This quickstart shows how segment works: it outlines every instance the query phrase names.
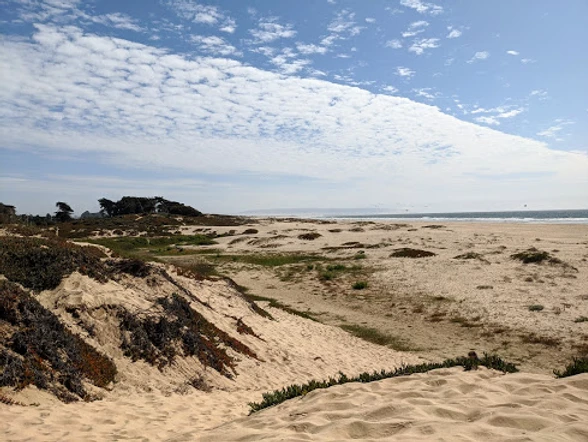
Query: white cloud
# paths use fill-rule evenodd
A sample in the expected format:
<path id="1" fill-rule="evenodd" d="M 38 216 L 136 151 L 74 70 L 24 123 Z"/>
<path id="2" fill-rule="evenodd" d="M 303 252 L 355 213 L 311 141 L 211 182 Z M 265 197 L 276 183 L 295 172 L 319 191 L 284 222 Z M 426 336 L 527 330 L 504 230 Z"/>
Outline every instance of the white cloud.
<path id="1" fill-rule="evenodd" d="M 472 58 L 468 61 L 468 63 L 472 63 L 479 60 L 485 60 L 489 58 L 490 57 L 490 53 L 486 51 L 481 51 L 483 52 L 476 52 Z"/>
<path id="2" fill-rule="evenodd" d="M 176 12 L 181 17 L 194 22 L 199 23 L 210 24 L 208 25 L 217 24 L 222 19 L 224 18 L 224 14 L 215 6 L 205 5 L 199 4 L 189 0 L 168 0 L 166 4 Z"/>
<path id="3" fill-rule="evenodd" d="M 234 33 L 237 27 L 236 22 L 234 19 L 230 18 L 226 18 L 223 23 L 219 29 L 220 31 L 232 34 Z"/>
<path id="4" fill-rule="evenodd" d="M 415 72 L 409 68 L 403 67 L 397 67 L 396 70 L 396 75 L 403 77 L 406 77 L 411 78 L 414 76 Z"/>
<path id="5" fill-rule="evenodd" d="M 554 139 L 556 141 L 563 141 L 563 138 L 561 138 L 561 132 L 566 126 L 575 124 L 575 122 L 570 120 L 562 119 L 556 119 L 553 125 L 546 129 L 537 133 L 537 135 L 542 137 Z"/>
<path id="6" fill-rule="evenodd" d="M 475 118 L 475 122 L 476 120 L 477 122 L 489 125 L 499 125 L 500 123 L 497 119 L 496 117 L 488 116 L 482 116 Z"/>
<path id="7" fill-rule="evenodd" d="M 369 17 L 365 18 L 365 20 L 366 22 L 371 24 L 376 22 L 376 19 L 371 17 Z"/>
<path id="8" fill-rule="evenodd" d="M 249 31 L 256 39 L 255 43 L 260 44 L 269 43 L 279 39 L 295 37 L 297 33 L 290 24 L 283 25 L 278 23 L 276 18 L 272 18 L 260 20 L 257 28 Z"/>
<path id="9" fill-rule="evenodd" d="M 364 28 L 356 24 L 355 17 L 355 13 L 347 9 L 343 9 L 337 13 L 335 17 L 328 26 L 328 31 L 337 39 L 346 39 L 358 35 Z"/>
<path id="10" fill-rule="evenodd" d="M 413 52 L 418 55 L 422 55 L 426 49 L 431 49 L 439 47 L 438 43 L 439 39 L 435 38 L 431 38 L 427 39 L 419 39 L 415 40 L 408 50 L 409 52 Z"/>
<path id="11" fill-rule="evenodd" d="M 402 48 L 402 44 L 399 40 L 395 39 L 394 40 L 390 40 L 385 43 L 385 47 L 389 47 L 394 49 L 398 49 Z"/>
<path id="12" fill-rule="evenodd" d="M 506 52 L 508 55 L 517 56 L 519 55 L 519 52 L 514 50 L 509 50 Z"/>
<path id="13" fill-rule="evenodd" d="M 233 55 L 238 56 L 243 55 L 236 48 L 228 43 L 223 39 L 217 36 L 206 36 L 194 35 L 190 37 L 192 42 L 198 45 L 200 50 L 214 55 L 227 56 Z"/>
<path id="14" fill-rule="evenodd" d="M 538 90 L 534 90 L 528 95 L 531 97 L 535 97 L 539 99 L 540 100 L 547 100 L 549 97 L 548 92 L 544 90 L 540 89 Z"/>
<path id="15" fill-rule="evenodd" d="M 412 90 L 418 98 L 419 97 L 425 98 L 429 100 L 433 100 L 439 97 L 439 93 L 433 92 L 433 88 L 418 88 Z"/>
<path id="16" fill-rule="evenodd" d="M 450 31 L 448 35 L 445 37 L 449 39 L 458 38 L 462 35 L 462 31 L 456 29 L 452 29 L 451 26 L 448 30 Z"/>
<path id="17" fill-rule="evenodd" d="M 500 113 L 495 117 L 498 118 L 502 118 L 502 119 L 515 117 L 525 111 L 523 110 L 525 109 L 512 109 L 514 110 L 506 111 Z"/>
<path id="18" fill-rule="evenodd" d="M 524 189 L 531 188 L 534 195 L 557 202 L 563 197 L 580 202 L 588 185 L 588 156 L 581 154 L 550 150 L 545 143 L 503 133 L 446 115 L 436 107 L 398 97 L 316 79 L 299 78 L 261 70 L 227 58 L 189 57 L 130 41 L 87 34 L 76 28 L 38 25 L 34 39 L 5 39 L 0 47 L 0 64 L 2 71 L 0 121 L 2 148 L 39 155 L 63 156 L 143 171 L 168 171 L 171 175 L 228 177 L 240 186 L 224 195 L 239 209 L 251 204 L 277 204 L 286 193 L 292 202 L 308 206 L 327 199 L 332 206 L 382 198 L 382 189 L 394 189 L 393 201 L 412 204 L 443 200 L 444 207 L 463 207 L 463 201 L 477 201 L 482 193 L 486 201 L 528 197 Z M 294 73 L 304 61 L 292 58 L 292 52 L 274 52 L 275 62 Z M 395 74 L 410 78 L 415 71 L 399 66 Z M 503 119 L 515 108 L 504 108 Z M 514 181 L 533 185 L 513 186 Z M 521 178 L 490 178 L 507 175 Z M 214 190 L 214 179 L 206 182 Z M 224 194 L 215 193 L 217 201 Z M 478 116 L 491 118 L 493 113 Z"/>
<path id="19" fill-rule="evenodd" d="M 168 0 L 164 3 L 169 7 L 181 18 L 195 23 L 208 25 L 217 26 L 220 31 L 232 34 L 235 32 L 237 26 L 235 20 L 225 14 L 220 8 L 216 6 L 199 4 L 191 0 Z"/>
<path id="20" fill-rule="evenodd" d="M 400 0 L 400 4 L 403 6 L 414 9 L 418 12 L 424 14 L 437 15 L 443 13 L 443 9 L 441 6 L 430 3 L 423 2 L 420 0 Z"/>
<path id="21" fill-rule="evenodd" d="M 381 90 L 389 94 L 395 94 L 399 91 L 396 87 L 389 85 L 382 87 Z"/>
<path id="22" fill-rule="evenodd" d="M 475 118 L 475 121 L 485 124 L 492 125 L 501 125 L 499 120 L 512 118 L 524 112 L 527 109 L 513 106 L 500 106 L 493 108 L 488 109 L 482 108 L 476 108 L 468 113 L 474 114 L 473 115 L 482 113 L 487 114 L 495 114 L 493 115 L 483 116 Z"/>
<path id="23" fill-rule="evenodd" d="M 303 54 L 324 54 L 326 53 L 328 49 L 326 47 L 313 44 L 309 44 L 297 43 L 296 46 L 298 51 Z"/>
<path id="24" fill-rule="evenodd" d="M 521 63 L 526 64 L 535 63 L 536 61 L 536 60 L 528 58 L 523 58 L 522 60 L 521 58 Z"/>
<path id="25" fill-rule="evenodd" d="M 414 29 L 418 28 L 427 27 L 429 26 L 429 23 L 426 21 L 422 20 L 420 21 L 412 22 L 409 26 L 410 29 Z"/>

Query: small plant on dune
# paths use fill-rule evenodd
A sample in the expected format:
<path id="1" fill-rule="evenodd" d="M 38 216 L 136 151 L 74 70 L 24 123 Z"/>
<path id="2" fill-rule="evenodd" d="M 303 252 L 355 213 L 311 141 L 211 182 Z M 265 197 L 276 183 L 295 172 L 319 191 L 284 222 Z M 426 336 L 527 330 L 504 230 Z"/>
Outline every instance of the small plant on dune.
<path id="1" fill-rule="evenodd" d="M 574 267 L 565 262 L 558 258 L 553 256 L 547 252 L 539 250 L 533 247 L 532 247 L 527 250 L 522 252 L 516 253 L 511 255 L 511 259 L 515 259 L 520 261 L 524 264 L 541 264 L 542 262 L 546 262 L 552 265 L 558 265 L 562 266 L 567 269 L 573 270 L 577 272 L 578 270 Z"/>
<path id="2" fill-rule="evenodd" d="M 310 232 L 304 234 L 298 235 L 298 238 L 304 240 L 311 241 L 316 239 L 322 236 L 320 233 L 316 232 Z"/>
<path id="3" fill-rule="evenodd" d="M 543 305 L 535 304 L 534 305 L 530 305 L 528 308 L 528 310 L 532 312 L 536 312 L 544 310 L 544 306 Z"/>
<path id="4" fill-rule="evenodd" d="M 389 257 L 397 257 L 416 258 L 420 258 L 436 256 L 435 253 L 423 250 L 408 248 L 401 248 L 395 250 Z"/>
<path id="5" fill-rule="evenodd" d="M 562 372 L 555 370 L 554 369 L 554 373 L 557 378 L 562 378 L 584 373 L 588 373 L 588 356 L 584 356 L 586 357 L 573 358 L 572 362 L 566 366 L 565 370 Z"/>
<path id="6" fill-rule="evenodd" d="M 588 317 L 584 316 L 581 316 L 577 318 L 573 321 L 576 323 L 588 322 Z"/>
<path id="7" fill-rule="evenodd" d="M 456 367 L 461 365 L 466 370 L 471 370 L 481 366 L 501 371 L 505 373 L 514 373 L 518 371 L 515 365 L 504 361 L 499 356 L 484 354 L 483 358 L 478 358 L 474 353 L 468 356 L 452 359 L 448 359 L 440 363 L 425 363 L 417 365 L 405 365 L 390 371 L 383 370 L 370 373 L 366 372 L 354 377 L 349 377 L 340 372 L 338 378 L 332 378 L 322 381 L 312 380 L 305 384 L 298 385 L 294 384 L 273 392 L 264 393 L 262 402 L 256 403 L 249 403 L 250 410 L 250 414 L 254 413 L 258 411 L 281 403 L 293 398 L 303 396 L 317 389 L 323 389 L 352 382 L 356 382 L 367 383 L 392 378 L 427 372 L 435 369 Z"/>
<path id="8" fill-rule="evenodd" d="M 469 260 L 473 260 L 473 259 L 481 261 L 485 263 L 490 263 L 481 254 L 474 252 L 466 252 L 468 253 L 458 255 L 453 258 L 454 259 Z"/>
<path id="9" fill-rule="evenodd" d="M 353 290 L 362 290 L 367 288 L 368 287 L 368 283 L 364 281 L 357 281 L 352 285 Z"/>

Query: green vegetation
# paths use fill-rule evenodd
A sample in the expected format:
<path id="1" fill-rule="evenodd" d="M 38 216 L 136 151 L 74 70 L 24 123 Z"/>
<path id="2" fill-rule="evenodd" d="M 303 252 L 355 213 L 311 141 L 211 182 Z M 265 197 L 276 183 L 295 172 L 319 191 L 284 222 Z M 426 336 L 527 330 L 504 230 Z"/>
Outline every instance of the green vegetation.
<path id="1" fill-rule="evenodd" d="M 0 271 L 7 279 L 21 284 L 27 288 L 39 291 L 56 288 L 64 277 L 69 275 L 76 270 L 102 282 L 107 279 L 108 269 L 100 259 L 107 256 L 97 247 L 84 247 L 54 238 L 50 239 L 18 237 L 10 237 L 0 237 Z"/>
<path id="2" fill-rule="evenodd" d="M 12 282 L 0 281 L 0 321 L 4 324 L 3 332 L 0 336 L 0 386 L 10 386 L 20 389 L 32 384 L 38 388 L 49 390 L 64 402 L 71 402 L 79 399 L 92 400 L 91 395 L 85 390 L 82 381 L 87 380 L 98 387 L 104 387 L 114 381 L 117 371 L 115 364 L 107 357 L 100 353 L 78 336 L 69 331 L 54 314 L 42 306 L 35 298 Z"/>
<path id="3" fill-rule="evenodd" d="M 256 354 L 244 344 L 219 329 L 198 312 L 190 307 L 190 303 L 182 297 L 174 293 L 170 297 L 158 298 L 157 303 L 162 306 L 165 314 L 157 317 L 148 315 L 132 314 L 120 306 L 117 315 L 120 320 L 120 327 L 123 337 L 122 346 L 125 356 L 129 357 L 134 361 L 141 359 L 162 369 L 167 365 L 171 365 L 178 354 L 182 356 L 196 356 L 204 366 L 211 367 L 228 378 L 232 378 L 232 374 L 235 364 L 233 360 L 220 345 L 227 346 L 240 353 L 257 359 Z"/>
<path id="4" fill-rule="evenodd" d="M 293 264 L 313 262 L 325 260 L 326 259 L 318 255 L 308 255 L 291 253 L 293 254 L 256 254 L 228 255 L 218 254 L 207 257 L 213 261 L 225 261 L 236 262 L 255 265 L 266 267 L 275 267 Z"/>
<path id="5" fill-rule="evenodd" d="M 453 259 L 470 260 L 475 259 L 485 263 L 490 263 L 481 254 L 474 252 L 466 252 L 468 253 L 461 254 L 454 257 Z"/>
<path id="6" fill-rule="evenodd" d="M 302 317 L 309 320 L 316 321 L 312 314 L 313 313 L 301 311 L 288 306 L 272 298 L 250 294 L 247 294 L 246 297 L 250 300 L 254 302 L 259 301 L 265 301 L 269 303 L 269 307 L 280 309 L 290 314 Z"/>
<path id="7" fill-rule="evenodd" d="M 364 281 L 358 281 L 354 283 L 352 287 L 355 290 L 362 290 L 367 288 L 368 287 L 368 283 Z"/>
<path id="8" fill-rule="evenodd" d="M 316 239 L 322 236 L 320 233 L 316 232 L 311 232 L 307 233 L 298 235 L 298 238 L 304 240 L 311 241 Z"/>
<path id="9" fill-rule="evenodd" d="M 529 311 L 536 312 L 544 310 L 544 306 L 543 305 L 535 304 L 534 305 L 530 305 L 528 308 Z"/>
<path id="10" fill-rule="evenodd" d="M 174 246 L 178 247 L 187 246 L 193 246 L 212 245 L 217 243 L 210 236 L 204 235 L 174 235 L 165 237 L 134 237 L 128 236 L 91 239 L 87 240 L 87 242 L 101 245 L 108 248 L 119 255 L 129 257 L 136 257 L 142 254 L 148 253 L 165 255 L 171 249 L 157 250 L 158 247 Z"/>
<path id="11" fill-rule="evenodd" d="M 515 365 L 504 361 L 497 356 L 484 354 L 481 359 L 476 356 L 460 357 L 453 359 L 448 359 L 440 363 L 425 363 L 417 365 L 406 365 L 390 371 L 383 370 L 379 372 L 368 373 L 366 372 L 354 377 L 349 377 L 342 373 L 340 373 L 338 378 L 330 378 L 324 381 L 318 381 L 312 380 L 306 384 L 298 385 L 294 384 L 279 390 L 272 392 L 263 394 L 263 400 L 259 403 L 249 403 L 250 409 L 250 414 L 281 403 L 293 398 L 303 396 L 317 389 L 324 389 L 332 386 L 355 382 L 365 383 L 414 374 L 427 372 L 433 370 L 443 368 L 448 368 L 460 366 L 467 370 L 471 370 L 480 366 L 484 366 L 490 369 L 500 370 L 505 373 L 513 373 L 518 371 Z"/>
<path id="12" fill-rule="evenodd" d="M 522 252 L 516 253 L 511 255 L 511 259 L 515 259 L 520 261 L 524 264 L 534 263 L 539 264 L 545 261 L 546 262 L 552 265 L 560 265 L 567 269 L 573 270 L 577 272 L 578 270 L 574 267 L 564 262 L 558 258 L 553 256 L 545 251 L 541 251 L 535 248 L 536 247 L 532 247 L 527 250 Z"/>
<path id="13" fill-rule="evenodd" d="M 584 373 L 588 373 L 588 357 L 584 356 L 586 357 L 573 358 L 572 362 L 566 366 L 565 370 L 562 372 L 554 370 L 554 373 L 557 378 L 562 378 Z"/>
<path id="14" fill-rule="evenodd" d="M 191 207 L 175 201 L 169 201 L 161 197 L 139 197 L 126 196 L 115 202 L 104 198 L 98 199 L 101 209 L 101 214 L 108 217 L 112 217 L 121 215 L 136 214 L 165 213 L 168 214 L 194 217 L 201 216 L 202 213 Z"/>
<path id="15" fill-rule="evenodd" d="M 57 201 L 56 206 L 58 210 L 55 213 L 55 221 L 60 222 L 64 222 L 69 221 L 72 219 L 71 215 L 74 211 L 67 203 L 63 202 L 58 202 Z"/>
<path id="16" fill-rule="evenodd" d="M 339 326 L 344 330 L 359 338 L 378 345 L 387 346 L 395 350 L 402 351 L 414 351 L 415 349 L 409 345 L 403 340 L 397 337 L 385 334 L 374 328 L 351 324 L 344 324 Z"/>
<path id="17" fill-rule="evenodd" d="M 437 255 L 435 253 L 423 250 L 408 248 L 399 248 L 394 251 L 389 257 L 396 257 L 417 258 L 421 258 L 435 256 Z"/>

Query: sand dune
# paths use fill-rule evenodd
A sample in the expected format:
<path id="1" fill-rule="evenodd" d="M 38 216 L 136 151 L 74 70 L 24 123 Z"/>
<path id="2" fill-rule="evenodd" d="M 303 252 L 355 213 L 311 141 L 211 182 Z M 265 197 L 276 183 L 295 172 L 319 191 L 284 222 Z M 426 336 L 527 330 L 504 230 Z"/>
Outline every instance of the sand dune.
<path id="1" fill-rule="evenodd" d="M 435 440 L 458 441 L 521 441 L 525 440 L 552 441 L 588 441 L 588 374 L 557 380 L 547 376 L 519 373 L 506 375 L 486 369 L 468 372 L 458 369 L 444 369 L 422 374 L 364 384 L 349 384 L 315 391 L 300 399 L 295 399 L 211 430 L 197 439 L 203 441 L 253 441 L 257 440 L 304 441 L 370 440 L 427 441 Z"/>

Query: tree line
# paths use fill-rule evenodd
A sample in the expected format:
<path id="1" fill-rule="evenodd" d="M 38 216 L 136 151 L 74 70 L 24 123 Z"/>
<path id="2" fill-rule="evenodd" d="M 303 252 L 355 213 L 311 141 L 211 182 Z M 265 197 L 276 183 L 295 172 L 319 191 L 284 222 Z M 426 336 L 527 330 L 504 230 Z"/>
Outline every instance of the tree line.
<path id="1" fill-rule="evenodd" d="M 176 201 L 171 201 L 161 197 L 141 197 L 125 196 L 117 201 L 113 201 L 106 198 L 102 198 L 98 200 L 100 207 L 100 212 L 96 213 L 84 212 L 80 218 L 113 217 L 134 214 L 144 215 L 145 214 L 162 214 L 197 217 L 203 214 L 192 207 Z M 74 209 L 66 202 L 58 201 L 55 205 L 57 209 L 53 215 L 48 213 L 46 216 L 36 215 L 16 215 L 16 211 L 15 206 L 0 203 L 0 224 L 23 222 L 30 224 L 47 226 L 57 223 L 71 221 L 73 218 Z"/>

